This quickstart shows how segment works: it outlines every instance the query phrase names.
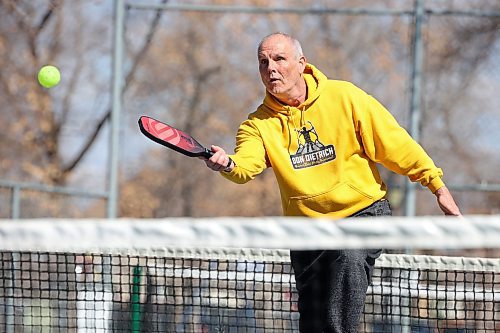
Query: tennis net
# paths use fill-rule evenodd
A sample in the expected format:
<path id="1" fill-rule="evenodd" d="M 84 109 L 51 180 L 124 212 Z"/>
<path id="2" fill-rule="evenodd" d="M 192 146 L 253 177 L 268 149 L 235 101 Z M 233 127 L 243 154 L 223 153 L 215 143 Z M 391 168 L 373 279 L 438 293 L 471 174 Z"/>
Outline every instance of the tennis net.
<path id="1" fill-rule="evenodd" d="M 302 219 L 239 219 L 103 220 L 38 220 L 0 221 L 0 332 L 24 332 L 298 332 L 297 294 L 287 249 L 376 247 L 388 248 L 390 252 L 408 252 L 408 248 L 431 250 L 452 250 L 455 254 L 483 248 L 497 249 L 500 224 L 498 217 L 472 217 L 461 221 L 434 218 L 388 219 L 365 221 L 314 221 Z M 500 259 L 449 255 L 397 254 L 383 254 L 377 261 L 372 283 L 367 295 L 359 332 L 500 332 Z"/>

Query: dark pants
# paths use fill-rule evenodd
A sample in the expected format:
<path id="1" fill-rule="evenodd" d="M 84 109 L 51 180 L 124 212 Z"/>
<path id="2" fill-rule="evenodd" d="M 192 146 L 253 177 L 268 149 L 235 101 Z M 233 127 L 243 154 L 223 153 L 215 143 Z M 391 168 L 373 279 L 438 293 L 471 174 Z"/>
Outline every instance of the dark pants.
<path id="1" fill-rule="evenodd" d="M 343 250 L 291 251 L 291 262 L 295 273 L 296 285 L 298 292 L 298 305 L 300 316 L 300 332 L 307 333 L 352 333 L 357 332 L 365 301 L 366 293 L 372 274 L 375 261 L 381 254 L 381 250 L 355 249 Z M 352 216 L 355 217 L 367 217 L 392 215 L 389 203 L 385 200 L 380 200 Z"/>

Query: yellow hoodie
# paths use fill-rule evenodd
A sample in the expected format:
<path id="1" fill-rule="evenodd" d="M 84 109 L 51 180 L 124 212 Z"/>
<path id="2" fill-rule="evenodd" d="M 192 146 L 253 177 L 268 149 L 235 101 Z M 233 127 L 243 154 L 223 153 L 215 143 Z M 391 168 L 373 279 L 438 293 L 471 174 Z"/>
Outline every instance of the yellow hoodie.
<path id="1" fill-rule="evenodd" d="M 349 82 L 330 80 L 311 64 L 307 64 L 304 75 L 308 90 L 307 100 L 298 107 L 285 106 L 267 92 L 263 103 L 240 125 L 236 139 L 235 155 L 230 155 L 237 166 L 230 172 L 221 172 L 224 177 L 237 183 L 244 183 L 254 178 L 268 167 L 273 167 L 279 186 L 284 216 L 317 216 L 346 217 L 351 215 L 385 196 L 387 190 L 376 167 L 377 162 L 395 172 L 407 176 L 414 182 L 419 182 L 434 192 L 444 185 L 441 172 L 422 148 L 378 101 Z"/>

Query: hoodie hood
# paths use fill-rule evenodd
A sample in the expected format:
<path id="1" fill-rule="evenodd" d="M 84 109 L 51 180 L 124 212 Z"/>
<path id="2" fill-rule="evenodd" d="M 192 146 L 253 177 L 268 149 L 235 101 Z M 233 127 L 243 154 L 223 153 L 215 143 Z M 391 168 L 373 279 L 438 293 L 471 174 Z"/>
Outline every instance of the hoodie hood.
<path id="1" fill-rule="evenodd" d="M 275 112 L 289 116 L 290 116 L 293 110 L 299 109 L 303 111 L 307 110 L 310 105 L 314 103 L 324 89 L 326 84 L 328 80 L 326 76 L 314 66 L 308 63 L 304 69 L 303 76 L 307 86 L 307 99 L 301 104 L 297 107 L 293 107 L 285 105 L 276 99 L 273 95 L 266 91 L 266 95 L 263 101 L 263 105 Z"/>

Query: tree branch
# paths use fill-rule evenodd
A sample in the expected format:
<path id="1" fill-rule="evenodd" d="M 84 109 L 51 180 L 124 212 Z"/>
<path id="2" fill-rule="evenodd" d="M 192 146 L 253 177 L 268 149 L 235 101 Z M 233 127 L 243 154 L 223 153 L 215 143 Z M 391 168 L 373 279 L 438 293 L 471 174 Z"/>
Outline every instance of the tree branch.
<path id="1" fill-rule="evenodd" d="M 150 28 L 146 36 L 145 42 L 134 58 L 134 60 L 130 70 L 126 76 L 125 82 L 122 93 L 125 93 L 130 85 L 141 61 L 151 45 L 154 36 L 157 31 L 158 24 L 162 15 L 162 10 L 158 9 L 154 18 L 151 23 Z M 80 151 L 71 162 L 63 168 L 63 173 L 66 174 L 70 173 L 76 167 L 93 145 L 100 132 L 104 127 L 104 125 L 111 115 L 111 107 L 109 107 L 104 114 L 83 146 Z M 163 4 L 167 2 L 167 0 L 162 0 Z"/>

